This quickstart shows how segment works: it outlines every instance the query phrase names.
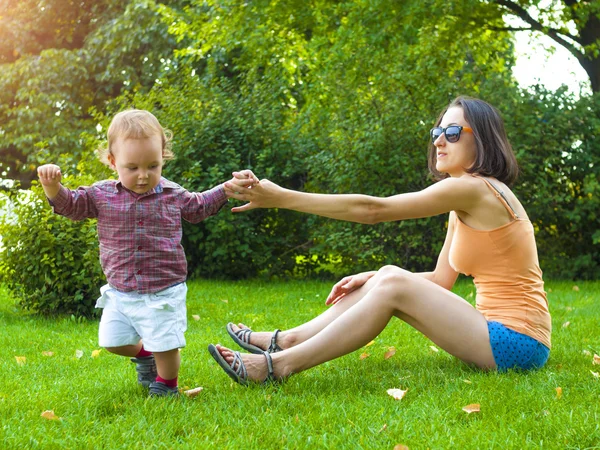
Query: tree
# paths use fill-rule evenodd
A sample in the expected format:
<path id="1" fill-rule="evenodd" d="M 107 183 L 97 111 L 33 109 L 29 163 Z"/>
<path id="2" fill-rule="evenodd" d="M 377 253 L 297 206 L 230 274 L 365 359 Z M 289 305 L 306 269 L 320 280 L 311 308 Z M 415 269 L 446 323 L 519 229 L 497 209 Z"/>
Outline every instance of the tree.
<path id="1" fill-rule="evenodd" d="M 38 55 L 47 48 L 75 50 L 83 47 L 86 36 L 102 22 L 105 17 L 109 17 L 118 11 L 119 2 L 115 0 L 89 1 L 91 0 L 3 0 L 0 4 L 0 64 L 13 62 L 26 55 Z"/>
<path id="2" fill-rule="evenodd" d="M 509 14 L 522 20 L 527 26 L 521 27 L 513 27 L 499 26 L 488 22 L 487 28 L 498 31 L 529 31 L 543 33 L 565 48 L 575 56 L 589 77 L 593 92 L 600 92 L 600 0 L 554 0 L 542 7 L 540 0 L 492 0 L 485 5 L 496 8 L 497 14 Z M 574 26 L 574 32 L 569 29 L 570 23 Z"/>
<path id="3" fill-rule="evenodd" d="M 19 1 L 11 0 L 0 5 L 0 21 L 11 25 L 0 29 L 0 177 L 19 180 L 22 187 L 27 188 L 35 177 L 35 167 L 42 162 L 61 162 L 67 172 L 74 170 L 83 152 L 87 151 L 80 136 L 82 132 L 94 133 L 97 122 L 92 112 L 105 110 L 106 104 L 126 90 L 148 91 L 165 67 L 164 61 L 172 56 L 174 38 L 168 34 L 167 28 L 156 11 L 156 4 L 150 0 L 135 0 L 125 3 L 114 0 L 76 2 L 72 0 Z"/>
<path id="4" fill-rule="evenodd" d="M 452 15 L 431 16 L 436 1 L 361 0 L 351 2 L 262 0 L 241 5 L 236 1 L 196 1 L 186 11 L 162 10 L 173 34 L 188 43 L 176 51 L 177 73 L 161 83 L 161 112 L 169 117 L 175 135 L 192 135 L 181 111 L 180 92 L 194 91 L 196 120 L 195 130 L 205 131 L 193 138 L 175 165 L 198 167 L 197 159 L 208 161 L 235 143 L 242 163 L 251 165 L 260 177 L 270 177 L 287 187 L 324 192 L 358 192 L 383 196 L 421 189 L 428 185 L 426 156 L 428 131 L 436 113 L 460 92 L 486 97 L 495 103 L 505 97 L 505 91 L 518 92 L 511 77 L 512 45 L 507 34 L 499 40 L 493 32 L 476 29 L 465 33 L 455 33 L 461 23 Z M 256 228 L 270 234 L 266 249 L 258 251 L 255 234 L 237 233 L 244 246 L 254 249 L 250 254 L 233 273 L 260 269 L 259 256 L 269 254 L 280 260 L 327 261 L 330 269 L 338 274 L 393 262 L 416 271 L 430 267 L 443 240 L 445 217 L 371 227 L 310 217 L 297 220 L 298 215 L 268 211 L 248 215 Z M 203 251 L 186 248 L 194 263 L 212 255 L 204 242 L 198 239 Z M 228 119 L 220 122 L 213 119 L 216 110 Z M 291 235 L 286 226 L 292 222 L 297 228 Z M 206 235 L 218 235 L 215 227 Z M 211 267 L 207 259 L 201 270 Z M 278 267 L 290 267 L 284 261 Z"/>

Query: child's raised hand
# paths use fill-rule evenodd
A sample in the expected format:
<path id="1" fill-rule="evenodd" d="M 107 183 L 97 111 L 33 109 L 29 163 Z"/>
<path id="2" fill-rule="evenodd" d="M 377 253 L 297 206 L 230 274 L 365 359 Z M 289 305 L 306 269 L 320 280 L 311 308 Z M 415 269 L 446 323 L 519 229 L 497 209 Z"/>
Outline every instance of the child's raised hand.
<path id="1" fill-rule="evenodd" d="M 59 185 L 62 177 L 61 170 L 59 166 L 52 164 L 46 164 L 38 167 L 37 171 L 40 182 L 44 187 L 54 187 Z"/>
<path id="2" fill-rule="evenodd" d="M 259 183 L 259 179 L 256 176 L 252 171 L 248 169 L 244 169 L 244 170 L 237 172 L 233 172 L 234 179 L 242 180 L 246 180 L 247 183 L 252 183 L 246 186 L 251 187 Z"/>

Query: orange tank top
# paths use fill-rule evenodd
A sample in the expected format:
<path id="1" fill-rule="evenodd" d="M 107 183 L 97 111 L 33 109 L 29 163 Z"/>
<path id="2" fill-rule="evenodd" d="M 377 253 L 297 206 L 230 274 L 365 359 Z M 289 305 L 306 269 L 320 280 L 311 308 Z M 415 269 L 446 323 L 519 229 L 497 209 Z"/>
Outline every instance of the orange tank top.
<path id="1" fill-rule="evenodd" d="M 456 214 L 455 228 L 449 255 L 449 261 L 454 270 L 473 277 L 476 288 L 476 307 L 488 321 L 497 321 L 509 328 L 538 340 L 549 348 L 551 347 L 551 322 L 542 274 L 539 264 L 533 226 L 528 219 L 519 218 L 508 202 L 503 192 L 483 177 L 476 177 L 483 180 L 512 215 L 512 221 L 498 228 L 491 230 L 476 230 L 462 222 Z"/>

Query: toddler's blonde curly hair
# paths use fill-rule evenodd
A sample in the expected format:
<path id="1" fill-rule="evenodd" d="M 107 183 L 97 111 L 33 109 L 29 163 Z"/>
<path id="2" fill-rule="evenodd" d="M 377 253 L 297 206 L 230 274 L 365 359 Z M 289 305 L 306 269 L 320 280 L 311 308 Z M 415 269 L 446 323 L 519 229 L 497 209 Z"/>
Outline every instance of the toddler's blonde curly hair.
<path id="1" fill-rule="evenodd" d="M 155 116 L 147 110 L 129 109 L 118 113 L 112 120 L 107 132 L 107 146 L 99 148 L 97 152 L 100 161 L 107 166 L 112 167 L 107 156 L 114 155 L 112 150 L 118 138 L 125 139 L 146 139 L 156 135 L 160 135 L 162 142 L 162 152 L 163 160 L 170 160 L 174 159 L 174 155 L 171 149 L 172 137 L 171 131 L 163 128 Z"/>

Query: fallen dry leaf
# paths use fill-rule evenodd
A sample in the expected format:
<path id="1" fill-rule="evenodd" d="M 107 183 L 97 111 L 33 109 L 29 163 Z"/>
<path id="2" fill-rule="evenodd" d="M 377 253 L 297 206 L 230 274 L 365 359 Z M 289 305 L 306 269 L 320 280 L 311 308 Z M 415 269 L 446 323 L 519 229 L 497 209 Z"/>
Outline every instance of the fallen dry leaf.
<path id="1" fill-rule="evenodd" d="M 583 350 L 583 352 L 582 352 L 584 355 L 591 356 L 591 352 L 588 350 Z"/>
<path id="2" fill-rule="evenodd" d="M 387 424 L 384 424 L 380 430 L 378 432 L 380 433 L 386 430 L 387 428 Z"/>
<path id="3" fill-rule="evenodd" d="M 429 347 L 432 351 L 437 353 L 439 351 L 438 348 L 432 345 Z"/>
<path id="4" fill-rule="evenodd" d="M 93 350 L 91 356 L 92 358 L 96 358 L 99 357 L 101 350 Z"/>
<path id="5" fill-rule="evenodd" d="M 225 299 L 220 300 L 224 303 L 228 303 L 228 301 L 229 300 Z"/>
<path id="6" fill-rule="evenodd" d="M 192 398 L 198 395 L 203 389 L 203 387 L 196 387 L 198 388 L 191 389 L 184 391 L 184 394 L 189 397 Z"/>
<path id="7" fill-rule="evenodd" d="M 80 359 L 83 355 L 84 354 L 82 350 L 76 350 L 75 355 L 76 358 Z"/>
<path id="8" fill-rule="evenodd" d="M 54 352 L 50 351 L 43 351 L 42 354 L 44 356 L 50 357 L 54 355 Z"/>
<path id="9" fill-rule="evenodd" d="M 26 361 L 26 357 L 24 356 L 15 356 L 16 361 L 18 365 L 22 366 L 24 365 Z"/>
<path id="10" fill-rule="evenodd" d="M 576 285 L 574 285 L 572 289 L 574 291 L 578 292 L 580 290 L 578 286 Z"/>
<path id="11" fill-rule="evenodd" d="M 398 400 L 400 400 L 406 395 L 407 391 L 408 390 L 394 389 L 389 389 L 388 388 L 387 393 L 395 399 Z"/>
<path id="12" fill-rule="evenodd" d="M 596 354 L 594 354 L 593 359 L 593 364 L 596 365 L 600 365 L 600 356 Z"/>
<path id="13" fill-rule="evenodd" d="M 555 388 L 556 392 L 556 396 L 559 400 L 562 396 L 562 389 L 561 387 L 556 387 L 558 388 Z"/>
<path id="14" fill-rule="evenodd" d="M 472 382 L 470 380 L 466 379 L 464 379 L 463 382 L 468 384 L 472 384 Z"/>
<path id="15" fill-rule="evenodd" d="M 375 342 L 373 339 L 372 341 L 371 341 L 365 345 L 367 346 L 366 347 L 370 346 L 376 343 Z"/>
<path id="16" fill-rule="evenodd" d="M 595 378 L 599 378 L 600 376 L 600 374 L 597 372 L 590 371 Z"/>
<path id="17" fill-rule="evenodd" d="M 401 444 L 396 444 L 393 449 L 394 450 L 410 450 L 408 446 Z"/>
<path id="18" fill-rule="evenodd" d="M 370 356 L 371 355 L 365 352 L 361 354 L 359 358 L 362 360 L 363 360 Z"/>
<path id="19" fill-rule="evenodd" d="M 566 328 L 570 325 L 570 321 L 566 321 L 568 322 L 563 323 L 562 328 Z"/>
<path id="20" fill-rule="evenodd" d="M 480 412 L 480 404 L 470 404 L 468 405 L 463 407 L 462 410 L 469 414 L 477 412 Z"/>
<path id="21" fill-rule="evenodd" d="M 385 353 L 384 357 L 386 360 L 391 358 L 391 357 L 395 355 L 396 351 L 395 347 L 390 347 L 388 351 L 388 352 Z"/>
<path id="22" fill-rule="evenodd" d="M 55 415 L 55 414 L 53 410 L 47 410 L 43 412 L 42 411 L 41 417 L 42 417 L 48 420 L 61 420 L 61 418 Z"/>
<path id="23" fill-rule="evenodd" d="M 200 316 L 198 315 L 192 315 L 192 317 L 195 321 L 199 321 L 200 320 Z"/>

